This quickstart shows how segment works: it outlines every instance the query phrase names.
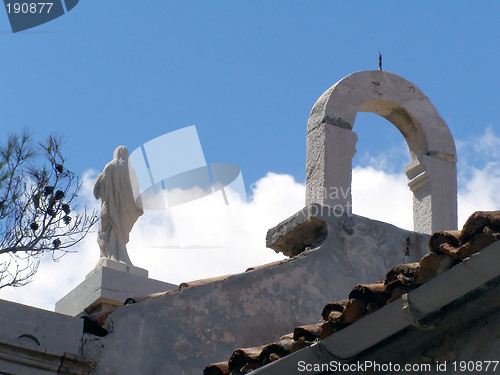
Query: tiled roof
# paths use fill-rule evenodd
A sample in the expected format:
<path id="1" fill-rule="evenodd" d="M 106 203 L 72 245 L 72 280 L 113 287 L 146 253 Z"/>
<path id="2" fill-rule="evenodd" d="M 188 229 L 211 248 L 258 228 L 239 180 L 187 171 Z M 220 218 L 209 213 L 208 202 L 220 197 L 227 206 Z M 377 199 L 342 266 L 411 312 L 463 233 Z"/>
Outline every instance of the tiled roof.
<path id="1" fill-rule="evenodd" d="M 376 282 L 372 284 L 360 284 L 355 286 L 349 294 L 347 300 L 326 304 L 322 312 L 322 323 L 296 327 L 293 333 L 283 336 L 275 342 L 270 344 L 252 348 L 236 349 L 228 361 L 212 364 L 205 368 L 204 375 L 230 375 L 245 374 L 327 337 L 357 321 L 369 314 L 392 302 L 454 266 L 468 257 L 500 239 L 500 211 L 479 211 L 471 215 L 461 231 L 446 231 L 434 233 L 431 237 L 429 243 L 430 253 L 424 257 L 418 262 L 398 265 L 391 268 L 387 273 L 385 280 Z"/>

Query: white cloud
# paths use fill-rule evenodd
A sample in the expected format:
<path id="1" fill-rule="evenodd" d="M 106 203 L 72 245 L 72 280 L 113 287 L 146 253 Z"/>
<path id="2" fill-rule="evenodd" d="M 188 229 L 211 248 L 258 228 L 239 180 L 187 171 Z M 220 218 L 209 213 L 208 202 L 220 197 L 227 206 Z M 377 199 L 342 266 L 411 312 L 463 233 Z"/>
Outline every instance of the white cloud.
<path id="1" fill-rule="evenodd" d="M 477 169 L 483 169 L 487 165 L 498 161 L 500 157 L 500 136 L 497 136 L 491 125 L 484 130 L 483 134 L 471 136 L 471 137 L 465 140 L 456 140 L 458 160 L 459 181 L 465 183 Z"/>
<path id="2" fill-rule="evenodd" d="M 252 196 L 249 204 L 233 197 L 229 208 L 233 225 L 221 225 L 215 212 L 210 208 L 198 211 L 199 205 L 192 206 L 196 209 L 184 217 L 183 227 L 192 228 L 192 235 L 197 237 L 198 243 L 212 245 L 218 244 L 206 234 L 215 234 L 226 243 L 225 247 L 204 246 L 185 248 L 178 247 L 182 239 L 176 238 L 172 221 L 168 212 L 148 212 L 139 219 L 132 233 L 128 247 L 133 263 L 150 271 L 150 277 L 177 284 L 187 281 L 224 274 L 242 272 L 249 267 L 281 259 L 284 257 L 265 247 L 266 231 L 304 207 L 305 186 L 295 182 L 292 176 L 269 173 L 252 186 Z M 196 216 L 203 217 L 202 225 Z M 192 222 L 199 222 L 196 227 Z"/>
<path id="3" fill-rule="evenodd" d="M 372 167 L 378 170 L 382 170 L 392 174 L 396 174 L 404 170 L 404 167 L 411 158 L 408 146 L 405 141 L 390 146 L 382 152 L 377 154 L 373 154 L 365 150 L 361 150 L 357 152 L 353 161 L 353 166 L 368 167 Z"/>
<path id="4" fill-rule="evenodd" d="M 180 248 L 170 213 L 166 211 L 148 211 L 138 220 L 131 233 L 128 247 L 130 257 L 135 266 L 149 269 L 149 277 L 176 284 L 197 279 L 244 271 L 249 267 L 274 261 L 285 257 L 265 247 L 266 231 L 304 207 L 305 186 L 294 181 L 292 176 L 269 173 L 252 186 L 250 203 L 246 203 L 233 196 L 229 205 L 234 224 L 230 226 L 219 225 L 213 212 L 201 209 L 190 217 L 185 217 L 182 224 L 186 227 L 192 227 L 193 235 L 202 236 L 207 233 L 217 233 L 228 245 L 224 247 L 214 247 Z M 44 257 L 32 283 L 22 288 L 5 288 L 0 291 L 1 298 L 52 310 L 56 302 L 81 282 L 93 268 L 99 259 L 99 249 L 94 231 L 78 245 L 78 252 L 66 255 L 55 264 L 49 256 Z M 87 172 L 80 197 L 87 199 L 87 207 L 98 205 L 92 195 L 92 185 L 96 176 L 96 172 Z M 192 223 L 200 221 L 194 216 L 204 216 L 203 227 L 201 231 Z M 205 242 L 203 237 L 200 243 L 211 244 L 210 240 Z"/>
<path id="5" fill-rule="evenodd" d="M 270 173 L 252 185 L 249 204 L 233 197 L 229 206 L 234 225 L 220 226 L 210 210 L 193 211 L 202 218 L 203 231 L 198 230 L 200 224 L 193 225 L 188 216 L 182 224 L 189 229 L 191 224 L 193 236 L 208 233 L 216 234 L 229 245 L 222 248 L 212 247 L 180 248 L 172 217 L 168 211 L 146 212 L 137 222 L 131 234 L 128 247 L 130 256 L 135 265 L 148 269 L 150 277 L 175 284 L 185 281 L 243 271 L 249 267 L 273 261 L 284 257 L 265 247 L 266 231 L 304 207 L 305 185 L 296 182 L 292 176 Z M 394 224 L 405 229 L 412 229 L 412 195 L 407 185 L 406 177 L 403 172 L 394 173 L 391 168 L 384 170 L 378 165 L 357 166 L 353 171 L 353 213 Z M 57 264 L 48 257 L 44 258 L 32 284 L 17 289 L 7 288 L 0 290 L 0 298 L 11 300 L 47 309 L 53 309 L 55 302 L 81 282 L 98 261 L 99 251 L 94 231 L 78 247 L 78 253 L 65 255 Z M 474 149 L 474 163 L 465 155 L 459 165 L 459 228 L 469 216 L 474 210 L 491 210 L 500 208 L 500 165 L 493 156 L 500 155 L 500 139 L 489 129 L 482 136 L 468 142 L 460 142 L 459 148 Z M 93 198 L 92 191 L 96 171 L 87 172 L 80 198 L 89 206 L 99 207 L 100 203 Z M 485 139 L 485 147 L 474 146 L 479 139 Z M 385 160 L 382 156 L 372 160 Z"/>
<path id="6" fill-rule="evenodd" d="M 496 135 L 491 126 L 489 126 L 482 135 L 476 138 L 473 143 L 473 148 L 477 154 L 488 155 L 492 159 L 498 159 L 500 156 L 500 137 Z"/>
<path id="7" fill-rule="evenodd" d="M 468 217 L 475 211 L 482 210 L 496 210 L 500 209 L 500 180 L 500 163 L 496 162 L 490 162 L 482 169 L 473 168 L 470 174 L 470 178 L 464 182 L 459 190 L 458 203 L 459 223 L 463 224 Z"/>
<path id="8" fill-rule="evenodd" d="M 363 166 L 354 168 L 352 192 L 353 198 L 353 213 L 388 222 L 406 229 L 412 229 L 413 225 L 412 212 L 412 195 L 407 185 L 406 177 L 403 172 L 395 174 L 393 166 L 401 162 L 398 160 L 393 161 L 392 166 L 387 166 L 388 161 L 394 160 L 394 150 L 391 149 L 386 153 L 372 157 L 365 157 Z M 496 135 L 491 126 L 486 128 L 483 134 L 473 136 L 466 140 L 456 140 L 458 156 L 458 228 L 461 228 L 467 219 L 476 210 L 500 210 L 500 160 L 500 136 Z"/>
<path id="9" fill-rule="evenodd" d="M 390 223 L 402 228 L 411 230 L 413 227 L 412 206 L 413 202 L 413 196 L 407 185 L 407 178 L 403 173 L 399 174 L 388 172 L 369 166 L 367 167 L 357 167 L 353 169 L 352 191 L 353 201 L 353 213 L 374 219 Z"/>
<path id="10" fill-rule="evenodd" d="M 494 131 L 492 125 L 485 129 L 484 133 L 470 138 L 464 141 L 457 141 L 458 163 L 458 179 L 459 183 L 458 202 L 458 206 L 459 226 L 463 224 L 468 217 L 475 211 L 480 210 L 496 210 L 500 209 L 500 196 L 498 193 L 500 189 L 500 137 Z"/>

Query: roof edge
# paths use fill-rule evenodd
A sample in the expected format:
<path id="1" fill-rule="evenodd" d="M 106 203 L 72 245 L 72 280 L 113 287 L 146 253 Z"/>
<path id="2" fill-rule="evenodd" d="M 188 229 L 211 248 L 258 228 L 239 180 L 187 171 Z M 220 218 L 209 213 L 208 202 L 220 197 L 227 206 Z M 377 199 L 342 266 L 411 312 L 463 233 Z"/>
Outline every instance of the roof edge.
<path id="1" fill-rule="evenodd" d="M 497 266 L 500 261 L 500 241 L 497 241 L 446 272 L 436 277 L 410 293 L 405 298 L 401 298 L 389 304 L 351 325 L 321 341 L 265 366 L 254 371 L 254 375 L 280 375 L 284 373 L 291 375 L 304 373 L 299 371 L 297 364 L 301 361 L 310 364 L 319 364 L 335 360 L 348 360 L 354 357 L 400 331 L 431 315 L 443 307 L 472 292 L 492 280 L 500 276 L 500 270 Z M 309 374 L 317 374 L 322 373 L 313 371 Z"/>

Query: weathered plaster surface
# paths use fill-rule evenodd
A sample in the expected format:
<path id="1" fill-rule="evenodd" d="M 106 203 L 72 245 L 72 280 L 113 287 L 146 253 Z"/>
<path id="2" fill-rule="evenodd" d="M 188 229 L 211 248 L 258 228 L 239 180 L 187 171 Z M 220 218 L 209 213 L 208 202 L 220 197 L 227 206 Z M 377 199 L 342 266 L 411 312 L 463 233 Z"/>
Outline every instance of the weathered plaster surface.
<path id="1" fill-rule="evenodd" d="M 345 299 L 355 284 L 383 279 L 388 268 L 396 264 L 415 260 L 427 251 L 428 236 L 406 231 L 387 224 L 357 216 L 347 217 L 337 217 L 327 210 L 322 212 L 317 210 L 298 213 L 297 217 L 314 215 L 327 223 L 328 236 L 318 248 L 308 250 L 280 265 L 233 276 L 225 280 L 182 290 L 132 305 L 122 307 L 110 315 L 113 322 L 113 331 L 105 337 L 84 342 L 83 354 L 91 356 L 98 349 L 100 361 L 94 374 L 129 374 L 133 373 L 150 374 L 200 374 L 206 365 L 229 357 L 235 348 L 253 346 L 273 341 L 283 335 L 293 331 L 295 326 L 319 321 L 322 307 L 328 302 Z"/>
<path id="2" fill-rule="evenodd" d="M 83 319 L 76 318 L 11 302 L 0 300 L 0 373 L 12 374 L 46 375 L 51 374 L 89 374 L 93 367 L 94 361 L 81 357 L 83 326 Z"/>
<path id="3" fill-rule="evenodd" d="M 0 300 L 0 338 L 2 342 L 50 352 L 54 354 L 63 354 L 67 352 L 76 354 L 80 352 L 81 339 L 83 330 L 83 319 L 76 318 L 7 301 Z"/>

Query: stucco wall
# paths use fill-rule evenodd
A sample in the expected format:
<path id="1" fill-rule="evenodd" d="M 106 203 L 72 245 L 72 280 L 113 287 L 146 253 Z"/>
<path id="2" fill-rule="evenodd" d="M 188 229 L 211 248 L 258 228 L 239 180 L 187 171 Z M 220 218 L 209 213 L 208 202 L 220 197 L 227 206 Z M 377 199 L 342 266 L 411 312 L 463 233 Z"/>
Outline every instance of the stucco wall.
<path id="1" fill-rule="evenodd" d="M 107 337 L 84 339 L 83 354 L 99 361 L 94 374 L 201 374 L 207 364 L 227 359 L 235 348 L 259 345 L 270 342 L 292 331 L 297 325 L 314 323 L 319 320 L 322 308 L 328 302 L 345 299 L 354 284 L 382 280 L 389 267 L 396 264 L 413 261 L 428 252 L 427 247 L 428 236 L 400 229 L 391 225 L 357 216 L 338 217 L 329 212 L 315 212 L 305 209 L 282 225 L 293 227 L 294 220 L 301 222 L 308 216 L 314 216 L 327 223 L 327 235 L 319 247 L 304 252 L 283 264 L 233 276 L 225 280 L 185 289 L 132 305 L 122 307 L 110 315 L 113 330 Z"/>
<path id="2" fill-rule="evenodd" d="M 88 374 L 93 366 L 93 361 L 88 361 L 80 356 L 81 351 L 83 328 L 83 320 L 52 312 L 2 300 L 0 300 L 0 372 L 3 373 L 28 375 L 69 373 L 76 374 Z"/>

